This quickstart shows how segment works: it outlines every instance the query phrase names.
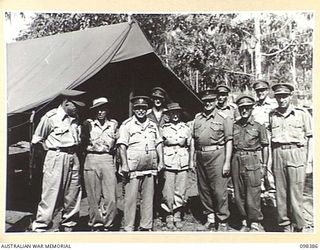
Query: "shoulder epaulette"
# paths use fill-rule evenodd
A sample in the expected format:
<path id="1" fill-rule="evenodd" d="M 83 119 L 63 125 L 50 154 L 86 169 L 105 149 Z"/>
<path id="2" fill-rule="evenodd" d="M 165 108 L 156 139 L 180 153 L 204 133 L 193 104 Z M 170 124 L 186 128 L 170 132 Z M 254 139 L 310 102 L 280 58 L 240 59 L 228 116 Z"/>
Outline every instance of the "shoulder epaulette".
<path id="1" fill-rule="evenodd" d="M 294 109 L 300 110 L 304 112 L 308 112 L 308 110 L 306 108 L 298 106 L 295 106 Z"/>
<path id="2" fill-rule="evenodd" d="M 162 128 L 170 126 L 170 123 L 165 123 L 161 126 Z"/>
<path id="3" fill-rule="evenodd" d="M 123 121 L 122 125 L 125 125 L 133 119 L 133 117 L 134 116 L 130 117 L 124 121 Z"/>
<path id="4" fill-rule="evenodd" d="M 217 114 L 218 114 L 225 119 L 225 118 L 230 117 L 230 116 L 222 112 L 218 111 Z"/>
<path id="5" fill-rule="evenodd" d="M 196 119 L 198 117 L 201 116 L 202 113 L 200 112 L 201 113 L 197 113 L 195 116 Z"/>
<path id="6" fill-rule="evenodd" d="M 47 112 L 45 115 L 46 116 L 49 118 L 56 114 L 57 113 L 57 109 L 55 109 L 57 108 L 53 109 Z"/>
<path id="7" fill-rule="evenodd" d="M 118 124 L 117 120 L 113 119 L 110 119 L 110 122 L 112 122 L 116 124 Z"/>

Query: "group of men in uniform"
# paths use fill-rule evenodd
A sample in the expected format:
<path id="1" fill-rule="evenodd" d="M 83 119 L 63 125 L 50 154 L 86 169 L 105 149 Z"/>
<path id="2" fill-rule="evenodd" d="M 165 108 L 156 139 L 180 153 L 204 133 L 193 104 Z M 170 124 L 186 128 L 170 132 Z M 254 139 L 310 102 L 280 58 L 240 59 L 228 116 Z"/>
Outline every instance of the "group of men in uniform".
<path id="1" fill-rule="evenodd" d="M 228 231 L 228 221 L 230 214 L 228 203 L 228 188 L 234 190 L 235 201 L 241 217 L 242 225 L 240 231 L 248 232 L 260 231 L 263 218 L 261 210 L 261 192 L 265 191 L 275 193 L 279 227 L 285 232 L 301 232 L 305 224 L 303 216 L 303 191 L 306 169 L 312 163 L 311 142 L 312 134 L 310 114 L 306 110 L 292 105 L 294 87 L 287 83 L 279 83 L 272 86 L 276 102 L 268 96 L 270 88 L 268 81 L 257 80 L 253 85 L 258 101 L 251 95 L 239 95 L 234 104 L 228 101 L 229 87 L 220 84 L 214 89 L 208 89 L 202 92 L 203 111 L 197 114 L 192 122 L 185 123 L 182 118 L 182 109 L 178 103 L 167 103 L 168 97 L 166 91 L 159 87 L 152 89 L 151 98 L 144 96 L 131 97 L 133 116 L 124 121 L 118 130 L 118 122 L 108 117 L 109 109 L 108 99 L 104 97 L 95 99 L 91 108 L 92 116 L 79 126 L 77 109 L 85 104 L 78 99 L 84 92 L 72 90 L 63 91 L 61 105 L 43 116 L 32 139 L 34 145 L 41 144 L 47 151 L 43 169 L 43 179 L 42 194 L 33 228 L 37 233 L 49 229 L 56 207 L 62 207 L 61 231 L 71 231 L 76 224 L 79 214 L 81 196 L 80 165 L 77 155 L 80 143 L 84 146 L 85 157 L 83 174 L 89 205 L 89 224 L 94 231 L 110 231 L 117 212 L 116 189 L 116 171 L 122 175 L 124 190 L 124 231 L 152 231 L 153 226 L 154 208 L 158 209 L 158 204 L 167 213 L 166 222 L 167 229 L 182 228 L 181 208 L 186 202 L 187 169 L 196 169 L 199 194 L 207 219 L 205 226 L 207 230 L 224 232 Z M 120 168 L 116 168 L 115 159 L 117 149 L 120 156 Z M 136 211 L 140 211 L 139 227 L 135 229 Z M 153 104 L 149 110 L 150 100 Z"/>

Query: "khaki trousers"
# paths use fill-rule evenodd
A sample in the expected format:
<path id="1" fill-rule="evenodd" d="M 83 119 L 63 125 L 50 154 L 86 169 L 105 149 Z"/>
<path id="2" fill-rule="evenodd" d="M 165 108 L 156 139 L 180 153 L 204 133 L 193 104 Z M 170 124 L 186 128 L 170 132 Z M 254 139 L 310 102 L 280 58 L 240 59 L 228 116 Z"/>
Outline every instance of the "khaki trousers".
<path id="1" fill-rule="evenodd" d="M 46 230 L 53 217 L 54 211 L 58 208 L 62 207 L 62 221 L 59 223 L 63 226 L 72 227 L 76 225 L 79 215 L 80 205 L 82 192 L 80 180 L 80 167 L 79 160 L 76 154 L 70 154 L 63 152 L 49 150 L 46 155 L 43 168 L 43 179 L 41 200 L 38 205 L 37 215 L 32 227 L 34 231 L 39 230 Z"/>

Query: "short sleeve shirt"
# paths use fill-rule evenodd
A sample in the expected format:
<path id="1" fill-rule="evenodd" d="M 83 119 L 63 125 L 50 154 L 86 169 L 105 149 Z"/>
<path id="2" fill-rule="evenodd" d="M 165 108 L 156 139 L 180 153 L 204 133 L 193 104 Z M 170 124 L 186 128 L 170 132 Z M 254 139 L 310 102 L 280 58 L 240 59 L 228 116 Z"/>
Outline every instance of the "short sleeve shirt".
<path id="1" fill-rule="evenodd" d="M 254 121 L 253 120 L 252 115 L 247 122 L 243 123 L 241 119 L 234 124 L 234 133 L 233 146 L 235 150 L 239 150 L 254 151 L 262 149 L 260 148 L 269 144 L 266 127 Z"/>
<path id="2" fill-rule="evenodd" d="M 308 111 L 297 107 L 289 106 L 287 112 L 283 114 L 276 110 L 270 114 L 271 139 L 272 143 L 279 143 L 288 144 L 292 143 L 302 145 L 306 145 L 307 141 L 307 137 L 312 137 L 312 127 L 311 116 Z"/>
<path id="3" fill-rule="evenodd" d="M 41 119 L 36 129 L 31 142 L 35 144 L 40 142 L 44 142 L 48 148 L 56 148 L 69 147 L 77 145 L 80 143 L 80 136 L 81 130 L 77 119 L 72 117 L 68 116 L 63 109 L 61 105 L 58 108 L 51 110 L 44 115 Z"/>
<path id="4" fill-rule="evenodd" d="M 192 135 L 194 139 L 196 147 L 200 146 L 219 145 L 223 145 L 229 140 L 233 140 L 233 121 L 231 117 L 224 114 L 220 112 L 215 108 L 208 116 L 204 113 L 200 113 L 196 115 L 193 126 Z"/>
<path id="5" fill-rule="evenodd" d="M 88 119 L 86 124 L 90 125 L 88 129 L 89 129 L 89 142 L 87 146 L 87 151 L 90 152 L 104 152 L 108 153 L 114 147 L 116 140 L 118 137 L 118 124 L 116 120 L 106 120 L 104 124 L 102 126 L 98 120 L 94 120 Z"/>
<path id="6" fill-rule="evenodd" d="M 188 125 L 182 122 L 177 124 L 169 123 L 164 124 L 161 128 L 163 139 L 165 143 L 164 150 L 164 163 L 167 169 L 178 170 L 183 170 L 188 168 L 189 160 L 189 156 L 188 147 L 190 146 L 191 138 L 191 131 Z M 185 146 L 180 146 L 179 144 L 184 145 Z M 168 145 L 167 147 L 166 141 Z"/>
<path id="7" fill-rule="evenodd" d="M 128 165 L 130 172 L 130 178 L 134 178 L 138 176 L 141 176 L 149 174 L 156 175 L 157 173 L 157 154 L 155 150 L 158 144 L 159 144 L 163 141 L 160 135 L 157 125 L 151 121 L 147 118 L 145 122 L 141 123 L 133 116 L 122 123 L 119 130 L 119 138 L 116 145 L 122 144 L 127 146 L 127 155 Z"/>
<path id="8" fill-rule="evenodd" d="M 272 99 L 268 96 L 267 96 L 262 104 L 261 105 L 258 101 L 255 105 L 252 112 L 252 116 L 255 121 L 261 124 L 264 124 L 267 129 L 270 129 L 269 124 L 269 116 L 270 112 L 275 110 L 278 106 L 277 101 L 274 99 Z"/>
<path id="9" fill-rule="evenodd" d="M 137 120 L 135 116 L 133 116 L 122 123 L 119 130 L 119 138 L 116 144 L 123 144 L 127 146 L 129 150 L 140 150 L 138 151 L 144 150 L 148 151 L 149 150 L 155 150 L 156 146 L 163 141 L 161 137 L 158 129 L 156 124 L 147 118 L 145 122 L 141 123 Z"/>

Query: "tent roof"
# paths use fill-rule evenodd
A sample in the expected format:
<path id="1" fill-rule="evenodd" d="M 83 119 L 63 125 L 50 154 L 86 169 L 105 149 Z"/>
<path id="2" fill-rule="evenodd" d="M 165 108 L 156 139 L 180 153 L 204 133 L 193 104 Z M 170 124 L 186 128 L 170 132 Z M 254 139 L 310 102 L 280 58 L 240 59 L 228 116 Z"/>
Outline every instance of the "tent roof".
<path id="1" fill-rule="evenodd" d="M 131 22 L 105 26 L 72 32 L 7 44 L 7 114 L 19 113 L 31 109 L 47 102 L 55 98 L 63 89 L 73 89 L 93 76 L 109 63 L 119 62 L 144 55 L 154 52 L 152 48 L 136 22 Z"/>

